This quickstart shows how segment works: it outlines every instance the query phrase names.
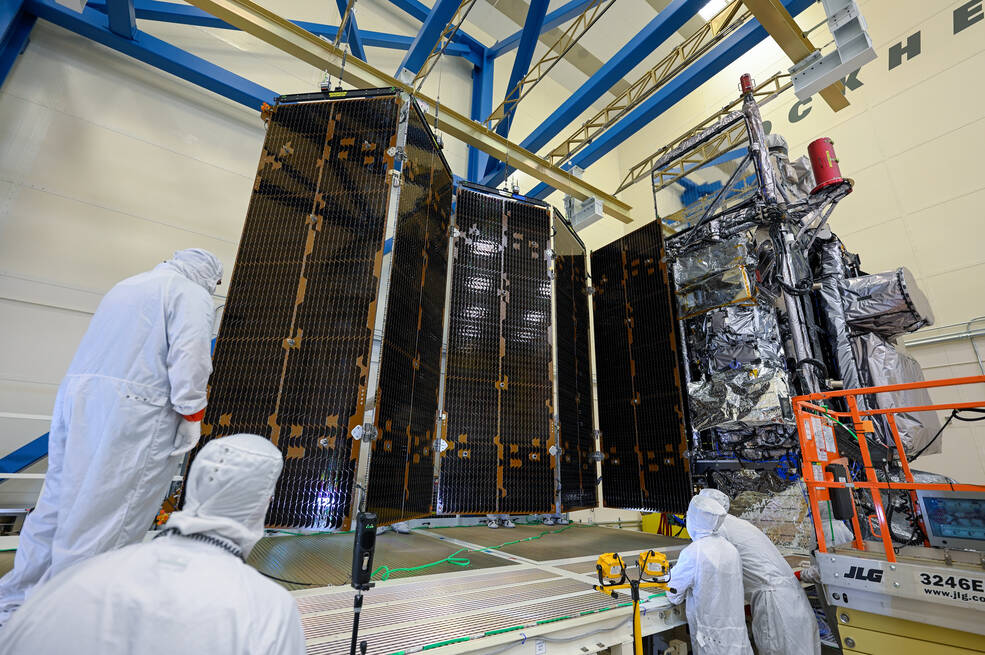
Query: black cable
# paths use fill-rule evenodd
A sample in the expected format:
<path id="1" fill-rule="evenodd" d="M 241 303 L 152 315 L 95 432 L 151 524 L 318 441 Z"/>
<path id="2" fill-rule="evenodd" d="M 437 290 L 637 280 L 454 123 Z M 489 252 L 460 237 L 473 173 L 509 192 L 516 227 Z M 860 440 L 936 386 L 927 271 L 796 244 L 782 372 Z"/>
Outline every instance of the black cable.
<path id="1" fill-rule="evenodd" d="M 932 445 L 933 445 L 957 414 L 957 410 L 953 410 L 945 422 L 930 441 L 919 451 L 912 458 L 908 458 L 910 463 L 914 462 L 918 458 Z"/>
<path id="2" fill-rule="evenodd" d="M 329 586 L 327 585 L 322 585 L 315 583 L 309 583 L 297 581 L 290 580 L 278 577 L 265 572 L 259 569 L 254 567 L 257 572 L 266 577 L 277 581 L 289 584 L 303 586 Z"/>
<path id="3" fill-rule="evenodd" d="M 825 364 L 819 360 L 814 358 L 804 358 L 796 363 L 794 368 L 798 369 L 807 364 L 811 365 L 818 369 L 821 373 L 823 378 L 828 378 L 828 370 Z"/>
<path id="4" fill-rule="evenodd" d="M 961 410 L 954 409 L 945 422 L 934 436 L 916 455 L 909 459 L 910 464 L 919 457 L 932 445 L 933 445 L 953 419 L 966 422 L 976 422 L 985 420 L 985 409 L 977 408 L 969 408 Z M 968 412 L 982 414 L 982 416 L 975 418 L 959 416 L 961 412 Z"/>

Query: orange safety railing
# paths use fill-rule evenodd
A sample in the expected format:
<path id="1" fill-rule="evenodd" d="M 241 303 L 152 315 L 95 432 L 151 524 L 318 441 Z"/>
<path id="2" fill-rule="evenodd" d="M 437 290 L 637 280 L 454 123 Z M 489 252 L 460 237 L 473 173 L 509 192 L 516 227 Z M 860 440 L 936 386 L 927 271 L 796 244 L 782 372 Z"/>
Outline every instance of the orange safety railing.
<path id="1" fill-rule="evenodd" d="M 815 393 L 792 398 L 792 407 L 797 424 L 803 462 L 803 473 L 820 553 L 828 551 L 818 507 L 819 501 L 830 501 L 829 488 L 849 489 L 852 494 L 852 524 L 855 537 L 854 547 L 865 551 L 854 494 L 854 490 L 868 490 L 871 494 L 879 526 L 878 536 L 882 541 L 887 561 L 896 562 L 891 534 L 882 500 L 881 491 L 909 491 L 912 504 L 917 505 L 916 490 L 937 490 L 985 492 L 984 485 L 915 483 L 896 423 L 896 415 L 943 410 L 961 410 L 985 407 L 985 392 L 981 401 L 873 409 L 859 409 L 858 397 L 881 393 L 980 384 L 985 384 L 985 376 L 969 377 Z M 866 436 L 875 432 L 873 416 L 884 416 L 896 448 L 889 447 L 890 453 L 895 452 L 904 474 L 905 482 L 878 481 Z M 843 459 L 834 436 L 834 425 L 839 422 L 843 427 L 846 420 L 850 421 L 857 438 L 865 476 L 863 480 L 836 481 L 832 473 L 825 471 L 827 465 Z M 822 405 L 833 399 L 842 399 L 849 411 L 836 411 Z"/>

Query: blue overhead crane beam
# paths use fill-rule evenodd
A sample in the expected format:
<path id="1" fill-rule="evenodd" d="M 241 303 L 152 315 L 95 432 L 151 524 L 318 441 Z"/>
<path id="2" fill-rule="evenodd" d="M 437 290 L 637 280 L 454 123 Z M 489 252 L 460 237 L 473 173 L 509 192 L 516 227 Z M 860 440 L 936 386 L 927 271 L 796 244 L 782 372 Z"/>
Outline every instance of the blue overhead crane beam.
<path id="1" fill-rule="evenodd" d="M 522 79 L 527 75 L 545 21 L 549 0 L 531 0 L 528 9 L 521 38 L 507 87 L 507 91 L 505 99 L 504 116 L 497 125 L 496 130 L 497 134 L 504 137 L 508 136 L 519 98 L 520 90 L 517 86 Z"/>
<path id="2" fill-rule="evenodd" d="M 137 30 L 134 4 L 134 0 L 106 0 L 109 30 L 122 37 L 130 39 L 134 38 Z"/>
<path id="3" fill-rule="evenodd" d="M 240 29 L 196 7 L 157 0 L 135 0 L 134 5 L 137 19 L 223 29 L 237 30 Z M 407 50 L 411 45 L 415 37 L 359 29 L 359 34 L 364 47 L 375 47 L 399 50 Z M 318 36 L 322 36 L 334 42 L 338 27 L 306 21 L 291 21 L 296 25 Z M 466 57 L 472 55 L 472 51 L 467 45 L 452 43 L 446 50 L 446 54 Z M 107 13 L 107 0 L 89 0 L 86 6 Z"/>
<path id="4" fill-rule="evenodd" d="M 345 28 L 343 36 L 347 39 L 351 52 L 357 57 L 363 61 L 367 60 L 360 34 L 359 35 L 358 26 L 354 12 L 350 12 L 348 22 Z M 348 4 L 347 0 L 336 0 L 340 15 L 340 26 Z"/>
<path id="5" fill-rule="evenodd" d="M 482 60 L 482 64 L 474 66 L 472 76 L 472 89 L 470 113 L 470 118 L 478 122 L 483 121 L 492 111 L 492 104 L 495 58 L 488 50 Z M 473 146 L 468 147 L 467 170 L 468 181 L 478 182 L 484 174 L 489 156 Z"/>
<path id="6" fill-rule="evenodd" d="M 50 0 L 26 0 L 24 7 L 26 11 L 66 29 L 91 39 L 129 56 L 158 68 L 256 110 L 260 109 L 263 102 L 273 103 L 279 94 L 141 31 L 137 31 L 133 39 L 127 39 L 116 34 L 107 27 L 103 14 L 88 6 L 81 14 L 66 8 Z"/>
<path id="7" fill-rule="evenodd" d="M 415 74 L 419 73 L 439 41 L 444 30 L 455 14 L 460 4 L 459 0 L 438 0 L 423 21 L 421 28 L 397 69 L 395 76 L 399 77 L 401 69 L 407 69 Z"/>
<path id="8" fill-rule="evenodd" d="M 750 19 L 710 51 L 664 86 L 641 103 L 626 116 L 569 160 L 561 167 L 568 170 L 573 166 L 586 168 L 630 138 L 655 119 L 769 36 L 765 29 L 754 19 Z M 796 16 L 813 4 L 814 0 L 783 0 L 783 4 L 792 16 Z M 541 199 L 552 193 L 552 188 L 541 182 L 528 195 Z"/>
<path id="9" fill-rule="evenodd" d="M 430 14 L 431 9 L 418 0 L 390 0 L 390 3 L 423 23 Z M 487 48 L 479 41 L 460 29 L 456 33 L 451 41 L 463 44 L 470 48 L 473 54 L 478 60 L 473 60 L 473 64 L 480 65 L 482 56 Z"/>
<path id="10" fill-rule="evenodd" d="M 541 33 L 549 31 L 580 15 L 590 5 L 597 0 L 572 0 L 556 10 L 547 14 L 541 28 Z M 525 23 L 524 28 L 489 47 L 494 57 L 498 57 L 518 47 L 526 26 Z"/>
<path id="11" fill-rule="evenodd" d="M 19 472 L 48 455 L 48 451 L 49 433 L 46 433 L 35 439 L 0 459 L 0 473 L 7 474 Z"/>
<path id="12" fill-rule="evenodd" d="M 27 45 L 30 33 L 37 18 L 23 9 L 23 0 L 10 0 L 0 4 L 0 86 L 12 68 L 15 61 Z"/>
<path id="13" fill-rule="evenodd" d="M 674 0 L 655 17 L 563 103 L 539 126 L 521 142 L 521 146 L 533 152 L 537 152 L 574 121 L 618 81 L 625 76 L 695 15 L 708 0 Z M 501 163 L 495 171 L 484 180 L 484 184 L 495 186 L 502 182 L 509 173 Z"/>

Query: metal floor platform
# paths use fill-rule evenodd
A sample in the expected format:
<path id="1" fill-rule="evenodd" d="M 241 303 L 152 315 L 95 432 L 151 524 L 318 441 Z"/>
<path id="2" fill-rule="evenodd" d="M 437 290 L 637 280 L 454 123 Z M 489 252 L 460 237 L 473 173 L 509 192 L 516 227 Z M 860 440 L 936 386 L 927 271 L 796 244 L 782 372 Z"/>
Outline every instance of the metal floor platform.
<path id="1" fill-rule="evenodd" d="M 659 548 L 673 560 L 687 541 L 639 532 L 598 527 L 576 526 L 558 533 L 542 526 L 519 526 L 513 530 L 476 527 L 417 530 L 411 535 L 382 535 L 378 544 L 386 543 L 387 552 L 379 551 L 373 565 L 416 562 L 417 554 L 398 553 L 399 545 L 414 543 L 421 553 L 429 550 L 418 542 L 433 543 L 433 561 L 464 547 L 470 550 L 459 554 L 474 561 L 479 557 L 496 559 L 501 566 L 493 571 L 474 566 L 444 573 L 437 567 L 414 572 L 418 577 L 403 579 L 396 575 L 365 594 L 359 638 L 367 641 L 371 655 L 397 655 L 437 649 L 437 654 L 492 652 L 539 636 L 552 639 L 552 654 L 560 644 L 569 648 L 557 652 L 590 653 L 631 638 L 629 596 L 613 599 L 593 590 L 594 563 L 599 553 L 616 551 L 628 558 L 647 548 Z M 308 655 L 341 655 L 348 654 L 354 591 L 346 586 L 295 591 L 306 635 Z M 648 602 L 650 613 L 643 631 L 653 633 L 685 622 L 682 608 L 671 609 L 661 594 L 654 594 Z M 490 547 L 539 535 L 536 539 L 504 546 L 494 551 L 478 552 Z M 312 551 L 293 560 L 298 564 L 321 555 Z M 277 576 L 289 578 L 287 569 L 268 569 Z M 345 556 L 340 552 L 335 555 L 340 567 Z"/>
<path id="2" fill-rule="evenodd" d="M 314 534 L 301 536 L 274 536 L 261 539 L 249 556 L 248 563 L 263 572 L 288 580 L 306 583 L 302 585 L 282 584 L 290 590 L 348 584 L 351 572 L 353 538 L 351 534 Z M 390 568 L 412 568 L 446 558 L 463 547 L 429 538 L 416 532 L 405 535 L 390 532 L 378 535 L 374 561 L 376 566 L 386 565 Z M 468 557 L 471 562 L 470 569 L 481 569 L 509 565 L 508 561 L 490 554 L 472 553 Z M 400 577 L 456 571 L 461 567 L 446 563 L 416 572 L 400 572 Z"/>

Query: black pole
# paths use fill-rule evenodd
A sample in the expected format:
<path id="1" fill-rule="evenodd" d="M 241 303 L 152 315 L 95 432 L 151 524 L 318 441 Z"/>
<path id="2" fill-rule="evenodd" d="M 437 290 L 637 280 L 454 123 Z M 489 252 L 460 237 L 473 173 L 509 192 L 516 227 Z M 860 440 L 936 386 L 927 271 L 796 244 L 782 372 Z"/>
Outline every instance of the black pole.
<path id="1" fill-rule="evenodd" d="M 352 572 L 352 585 L 357 591 L 354 601 L 354 611 L 350 650 L 350 655 L 356 655 L 358 632 L 361 610 L 363 603 L 363 591 L 370 589 L 375 585 L 371 582 L 373 556 L 375 548 L 376 526 L 376 514 L 360 512 L 357 517 L 354 535 Z M 367 646 L 365 640 L 361 646 L 364 654 Z"/>
<path id="2" fill-rule="evenodd" d="M 359 625 L 361 610 L 363 602 L 363 595 L 361 591 L 358 591 L 354 599 L 354 609 L 353 624 L 350 649 L 350 655 L 356 655 L 356 651 Z"/>

